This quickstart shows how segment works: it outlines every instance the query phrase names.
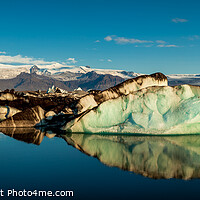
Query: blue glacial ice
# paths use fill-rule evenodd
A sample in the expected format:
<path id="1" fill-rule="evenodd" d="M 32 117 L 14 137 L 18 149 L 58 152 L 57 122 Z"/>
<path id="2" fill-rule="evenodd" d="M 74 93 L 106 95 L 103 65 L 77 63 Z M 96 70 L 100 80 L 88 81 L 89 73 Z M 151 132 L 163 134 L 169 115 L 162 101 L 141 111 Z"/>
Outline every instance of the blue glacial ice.
<path id="1" fill-rule="evenodd" d="M 187 85 L 183 85 L 181 86 L 176 86 L 172 87 L 168 86 L 157 86 L 149 87 L 120 96 L 114 99 L 110 99 L 83 113 L 77 118 L 66 124 L 64 129 L 70 132 L 99 133 L 130 133 L 153 134 L 193 134 L 200 133 L 200 87 Z"/>

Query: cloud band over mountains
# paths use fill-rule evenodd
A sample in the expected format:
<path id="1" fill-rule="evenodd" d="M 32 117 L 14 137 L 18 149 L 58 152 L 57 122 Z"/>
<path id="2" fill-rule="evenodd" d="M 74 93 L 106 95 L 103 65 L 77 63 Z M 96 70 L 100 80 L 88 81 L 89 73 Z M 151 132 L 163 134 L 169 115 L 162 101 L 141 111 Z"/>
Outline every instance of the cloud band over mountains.
<path id="1" fill-rule="evenodd" d="M 154 41 L 150 40 L 144 40 L 132 38 L 120 37 L 119 37 L 115 35 L 109 35 L 104 38 L 104 39 L 107 42 L 109 42 L 113 41 L 117 44 L 137 44 L 135 45 L 142 44 L 152 44 L 149 46 L 150 45 L 145 45 L 142 47 L 153 47 L 154 44 L 159 44 L 154 46 L 156 47 L 180 47 L 174 44 L 165 44 L 168 43 L 162 40 L 158 40 Z M 138 47 L 137 45 L 136 47 Z"/>

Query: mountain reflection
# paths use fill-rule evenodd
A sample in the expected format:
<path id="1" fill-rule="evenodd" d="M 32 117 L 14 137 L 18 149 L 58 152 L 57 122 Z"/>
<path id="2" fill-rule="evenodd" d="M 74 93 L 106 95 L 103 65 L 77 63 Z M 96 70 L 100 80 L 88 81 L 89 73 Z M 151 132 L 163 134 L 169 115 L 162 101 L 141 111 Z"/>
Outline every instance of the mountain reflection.
<path id="1" fill-rule="evenodd" d="M 111 135 L 99 135 L 77 134 L 53 133 L 43 132 L 33 128 L 1 128 L 0 131 L 9 136 L 25 142 L 40 145 L 44 137 L 47 136 L 48 138 L 59 137 L 63 138 L 66 142 L 82 152 L 86 154 L 97 158 L 106 165 L 113 167 L 117 167 L 124 170 L 134 172 L 150 178 L 158 179 L 162 178 L 166 179 L 171 178 L 178 178 L 185 179 L 200 178 L 200 136 L 196 135 L 188 136 L 172 136 L 168 137 L 158 136 L 133 136 Z"/>

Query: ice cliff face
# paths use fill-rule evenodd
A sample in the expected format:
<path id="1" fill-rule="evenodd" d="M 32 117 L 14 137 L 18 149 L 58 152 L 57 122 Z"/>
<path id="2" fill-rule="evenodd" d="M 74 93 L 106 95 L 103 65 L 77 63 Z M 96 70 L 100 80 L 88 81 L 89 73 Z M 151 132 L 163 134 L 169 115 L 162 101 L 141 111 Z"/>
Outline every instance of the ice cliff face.
<path id="1" fill-rule="evenodd" d="M 183 85 L 174 87 L 164 86 L 159 86 L 149 87 L 117 97 L 118 98 L 108 100 L 88 111 L 84 113 L 79 117 L 67 124 L 64 129 L 70 132 L 102 133 L 133 133 L 156 134 L 194 134 L 200 132 L 200 87 L 196 86 Z"/>
<path id="2" fill-rule="evenodd" d="M 148 75 L 144 75 L 122 82 L 122 83 L 103 91 L 100 91 L 96 93 L 87 95 L 82 98 L 77 102 L 73 108 L 75 114 L 79 114 L 89 109 L 91 109 L 97 106 L 102 103 L 111 99 L 115 99 L 123 95 L 127 95 L 133 92 L 147 87 L 154 86 L 167 86 L 168 84 L 167 77 L 161 73 L 156 73 L 154 74 Z"/>

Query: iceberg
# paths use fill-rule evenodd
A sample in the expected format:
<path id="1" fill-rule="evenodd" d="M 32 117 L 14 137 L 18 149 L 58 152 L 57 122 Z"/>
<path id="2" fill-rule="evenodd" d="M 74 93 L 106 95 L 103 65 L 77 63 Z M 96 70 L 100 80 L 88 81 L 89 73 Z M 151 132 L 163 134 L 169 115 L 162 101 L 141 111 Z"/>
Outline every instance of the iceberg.
<path id="1" fill-rule="evenodd" d="M 153 86 L 141 89 L 141 90 L 130 92 L 128 94 L 124 94 L 114 99 L 110 99 L 101 103 L 95 107 L 84 112 L 78 117 L 66 124 L 66 125 L 63 129 L 69 132 L 99 133 L 118 133 L 163 134 L 195 134 L 200 133 L 200 87 L 187 85 L 183 85 L 181 86 L 176 86 L 172 87 L 168 86 Z"/>

